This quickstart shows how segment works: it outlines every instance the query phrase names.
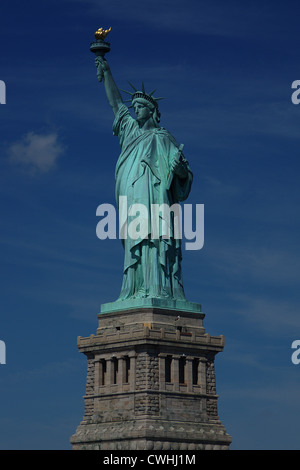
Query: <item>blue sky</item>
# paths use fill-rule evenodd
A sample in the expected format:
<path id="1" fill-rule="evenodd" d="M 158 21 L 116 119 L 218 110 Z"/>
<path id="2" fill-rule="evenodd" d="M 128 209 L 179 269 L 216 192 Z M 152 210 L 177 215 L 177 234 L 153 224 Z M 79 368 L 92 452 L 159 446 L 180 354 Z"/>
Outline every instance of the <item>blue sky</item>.
<path id="1" fill-rule="evenodd" d="M 102 203 L 114 203 L 114 170 L 119 151 L 118 141 L 112 134 L 113 116 L 105 97 L 103 85 L 97 82 L 94 57 L 88 49 L 96 28 L 112 26 L 109 60 L 116 81 L 120 88 L 128 89 L 128 80 L 138 86 L 144 80 L 145 88 L 167 98 L 160 102 L 161 122 L 185 147 L 185 153 L 194 174 L 194 183 L 188 203 L 205 205 L 205 245 L 201 251 L 184 251 L 183 269 L 184 285 L 188 299 L 202 304 L 207 332 L 213 335 L 225 334 L 225 351 L 216 357 L 217 391 L 219 395 L 219 416 L 233 438 L 232 449 L 299 449 L 300 388 L 300 367 L 291 363 L 292 341 L 300 338 L 299 304 L 300 290 L 299 210 L 300 196 L 299 181 L 300 107 L 291 102 L 292 82 L 299 79 L 299 3 L 291 1 L 251 1 L 247 5 L 237 1 L 168 0 L 136 1 L 57 0 L 1 3 L 0 58 L 0 79 L 6 82 L 6 105 L 0 105 L 1 302 L 0 339 L 6 342 L 8 364 L 0 366 L 0 449 L 70 449 L 69 439 L 82 418 L 86 375 L 86 359 L 77 352 L 77 337 L 95 333 L 100 305 L 116 299 L 120 292 L 123 258 L 121 243 L 117 240 L 100 241 L 96 236 L 96 207 Z"/>

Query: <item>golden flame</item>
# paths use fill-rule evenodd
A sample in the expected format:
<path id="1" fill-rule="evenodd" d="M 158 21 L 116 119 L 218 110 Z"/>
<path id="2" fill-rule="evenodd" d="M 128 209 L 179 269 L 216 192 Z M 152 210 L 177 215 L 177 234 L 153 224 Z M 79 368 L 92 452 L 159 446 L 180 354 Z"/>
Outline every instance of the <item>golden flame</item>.
<path id="1" fill-rule="evenodd" d="M 98 39 L 105 39 L 108 34 L 111 30 L 112 29 L 110 26 L 110 28 L 106 30 L 105 31 L 102 27 L 98 29 L 95 33 L 95 38 Z"/>

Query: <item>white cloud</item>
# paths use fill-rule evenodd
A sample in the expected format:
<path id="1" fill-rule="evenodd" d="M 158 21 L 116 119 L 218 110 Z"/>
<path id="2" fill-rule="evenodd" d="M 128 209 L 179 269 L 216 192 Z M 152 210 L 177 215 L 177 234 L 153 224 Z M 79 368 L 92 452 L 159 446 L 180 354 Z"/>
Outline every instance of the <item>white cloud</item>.
<path id="1" fill-rule="evenodd" d="M 39 134 L 32 132 L 28 132 L 22 140 L 11 145 L 8 150 L 8 153 L 10 161 L 17 164 L 22 164 L 31 170 L 37 170 L 41 172 L 46 172 L 54 167 L 58 158 L 64 151 L 63 147 L 58 140 L 58 136 L 55 132 L 44 134 Z"/>

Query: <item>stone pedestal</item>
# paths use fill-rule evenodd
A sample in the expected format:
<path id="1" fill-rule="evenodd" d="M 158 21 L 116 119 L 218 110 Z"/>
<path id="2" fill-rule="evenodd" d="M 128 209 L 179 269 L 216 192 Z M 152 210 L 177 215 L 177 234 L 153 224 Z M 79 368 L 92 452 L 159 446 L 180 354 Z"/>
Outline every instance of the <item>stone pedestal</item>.
<path id="1" fill-rule="evenodd" d="M 78 337 L 78 350 L 86 355 L 88 364 L 84 417 L 70 441 L 74 450 L 94 449 L 105 450 L 172 450 L 229 449 L 231 438 L 218 418 L 214 363 L 215 355 L 224 349 L 224 336 L 211 336 L 205 332 L 203 325 L 204 314 L 183 310 L 152 307 L 146 307 L 98 314 L 99 324 L 96 334 L 86 338 Z"/>

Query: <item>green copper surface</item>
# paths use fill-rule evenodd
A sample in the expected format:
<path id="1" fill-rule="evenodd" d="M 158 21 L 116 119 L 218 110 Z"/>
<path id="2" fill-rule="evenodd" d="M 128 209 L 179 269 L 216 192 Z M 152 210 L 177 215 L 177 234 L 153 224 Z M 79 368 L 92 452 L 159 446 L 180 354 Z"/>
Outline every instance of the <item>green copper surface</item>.
<path id="1" fill-rule="evenodd" d="M 174 204 L 184 200 L 188 197 L 191 187 L 193 176 L 188 164 L 181 152 L 183 145 L 179 146 L 174 137 L 165 129 L 159 125 L 160 115 L 155 97 L 145 92 L 144 86 L 132 94 L 132 104 L 137 118 L 132 117 L 120 94 L 106 59 L 102 57 L 96 57 L 97 70 L 104 78 L 104 84 L 108 100 L 114 112 L 113 133 L 119 140 L 121 152 L 117 161 L 115 173 L 116 185 L 115 189 L 117 205 L 121 196 L 126 196 L 128 208 L 133 204 L 143 204 L 151 214 L 151 204 L 166 204 L 170 207 Z M 192 304 L 186 300 L 182 281 L 181 262 L 181 240 L 175 237 L 174 219 L 171 219 L 169 238 L 165 238 L 163 223 L 159 223 L 159 237 L 151 239 L 151 221 L 149 220 L 149 232 L 146 237 L 135 239 L 128 237 L 122 240 L 124 251 L 123 281 L 118 301 L 103 306 L 103 311 L 113 308 L 122 309 L 137 306 L 152 306 L 155 298 L 157 303 L 166 308 L 187 308 L 199 312 L 199 304 Z"/>
<path id="2" fill-rule="evenodd" d="M 138 299 L 118 300 L 114 302 L 105 303 L 101 305 L 101 313 L 117 312 L 118 311 L 134 309 L 151 308 L 157 308 L 161 309 L 174 310 L 197 313 L 202 313 L 201 304 L 187 301 L 188 300 L 179 300 L 169 299 L 153 298 L 147 297 L 149 298 Z"/>

